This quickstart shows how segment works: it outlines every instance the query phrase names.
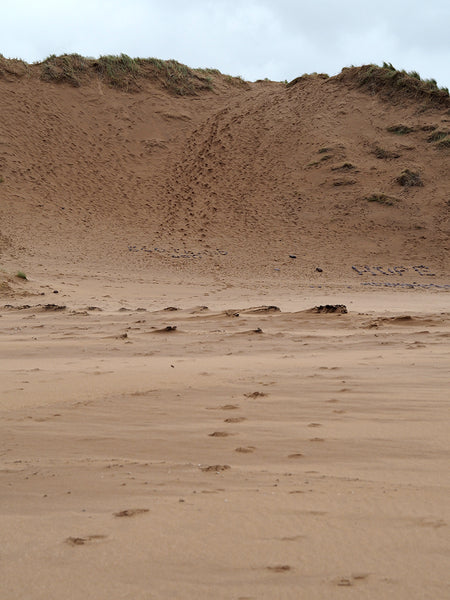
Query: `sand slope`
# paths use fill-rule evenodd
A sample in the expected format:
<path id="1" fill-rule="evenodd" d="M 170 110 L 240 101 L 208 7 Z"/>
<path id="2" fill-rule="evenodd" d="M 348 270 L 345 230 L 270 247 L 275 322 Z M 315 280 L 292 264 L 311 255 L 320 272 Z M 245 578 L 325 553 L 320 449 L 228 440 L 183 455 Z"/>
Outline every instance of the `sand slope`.
<path id="1" fill-rule="evenodd" d="M 216 75 L 213 90 L 204 90 L 193 96 L 174 96 L 154 82 L 145 81 L 138 92 L 130 93 L 112 88 L 96 76 L 88 78 L 79 88 L 41 81 L 35 76 L 1 80 L 2 129 L 0 138 L 1 204 L 2 248 L 8 238 L 16 258 L 26 265 L 33 257 L 44 266 L 62 258 L 74 265 L 125 265 L 137 269 L 180 268 L 172 255 L 198 255 L 216 259 L 217 248 L 231 257 L 220 261 L 222 271 L 233 275 L 236 263 L 246 278 L 258 272 L 265 277 L 273 275 L 274 267 L 287 266 L 286 275 L 304 278 L 319 264 L 331 279 L 350 275 L 351 264 L 386 265 L 426 265 L 441 275 L 447 275 L 449 262 L 448 151 L 429 137 L 449 130 L 448 102 L 437 104 L 401 96 L 386 99 L 337 78 L 305 77 L 290 86 L 272 82 L 238 85 Z M 396 180 L 405 169 L 419 174 L 421 186 L 400 185 Z M 181 259 L 183 271 L 204 272 L 204 261 Z M 412 132 L 401 135 L 386 130 L 394 125 L 408 126 Z M 375 194 L 388 196 L 388 204 L 366 200 Z M 299 255 L 303 266 L 292 265 L 288 254 Z M 154 251 L 128 254 L 128 246 Z"/>

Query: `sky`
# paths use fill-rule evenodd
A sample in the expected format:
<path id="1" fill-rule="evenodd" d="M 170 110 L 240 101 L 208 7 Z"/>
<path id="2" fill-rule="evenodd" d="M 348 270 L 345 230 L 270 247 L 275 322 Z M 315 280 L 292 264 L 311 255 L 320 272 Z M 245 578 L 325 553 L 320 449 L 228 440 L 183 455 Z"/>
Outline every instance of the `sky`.
<path id="1" fill-rule="evenodd" d="M 134 0 L 0 0 L 2 7 L 2 34 L 0 40 L 0 53 L 9 58 L 20 58 L 30 62 L 40 61 L 51 54 L 76 53 L 92 57 L 109 54 L 126 54 L 132 57 L 174 59 L 191 67 L 217 68 L 223 73 L 241 77 L 250 81 L 267 78 L 277 81 L 290 80 L 305 73 L 320 72 L 335 75 L 345 66 L 389 62 L 399 69 L 418 71 L 423 78 L 435 78 L 439 86 L 450 87 L 450 0 L 444 0 Z"/>

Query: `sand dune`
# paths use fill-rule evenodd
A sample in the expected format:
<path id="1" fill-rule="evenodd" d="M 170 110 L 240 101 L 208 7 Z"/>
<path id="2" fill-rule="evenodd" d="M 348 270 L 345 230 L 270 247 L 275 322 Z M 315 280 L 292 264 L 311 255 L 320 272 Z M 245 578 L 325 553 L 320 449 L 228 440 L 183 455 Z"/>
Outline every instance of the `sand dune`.
<path id="1" fill-rule="evenodd" d="M 35 73 L 24 77 L 4 77 L 1 83 L 2 136 L 0 142 L 1 199 L 1 248 L 8 239 L 16 261 L 49 265 L 60 260 L 85 268 L 109 269 L 112 264 L 137 271 L 168 270 L 208 274 L 215 265 L 224 273 L 245 276 L 275 276 L 281 268 L 286 278 L 309 279 L 319 266 L 329 281 L 352 276 L 351 265 L 390 268 L 425 264 L 436 276 L 447 276 L 449 263 L 448 148 L 441 146 L 449 129 L 448 96 L 437 103 L 428 99 L 374 94 L 339 78 L 303 77 L 289 86 L 271 81 L 239 85 L 215 74 L 213 87 L 191 96 L 171 94 L 155 82 L 145 80 L 139 91 L 132 93 L 110 87 L 97 76 L 90 76 L 80 87 L 44 82 Z M 406 171 L 417 174 L 419 180 L 396 181 Z"/>
<path id="2" fill-rule="evenodd" d="M 449 360 L 450 354 L 448 152 L 449 101 L 446 93 L 426 91 L 418 82 L 394 89 L 379 71 L 367 81 L 367 68 L 344 70 L 340 77 L 304 76 L 287 85 L 268 81 L 250 83 L 161 61 L 137 63 L 117 80 L 106 74 L 105 62 L 59 57 L 37 66 L 0 59 L 0 484 L 0 598 L 287 599 L 369 598 L 444 599 L 449 595 Z"/>

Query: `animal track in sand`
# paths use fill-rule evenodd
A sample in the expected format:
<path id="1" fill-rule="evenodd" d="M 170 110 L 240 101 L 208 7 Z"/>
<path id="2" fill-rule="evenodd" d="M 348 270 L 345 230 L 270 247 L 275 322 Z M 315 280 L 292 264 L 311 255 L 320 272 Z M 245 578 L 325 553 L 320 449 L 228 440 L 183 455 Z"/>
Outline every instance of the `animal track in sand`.
<path id="1" fill-rule="evenodd" d="M 256 391 L 255 392 L 249 393 L 244 394 L 245 397 L 253 399 L 260 397 L 263 397 L 268 395 L 264 392 Z"/>
<path id="2" fill-rule="evenodd" d="M 116 517 L 131 517 L 149 512 L 149 509 L 138 508 L 136 509 L 126 509 L 112 514 Z"/>

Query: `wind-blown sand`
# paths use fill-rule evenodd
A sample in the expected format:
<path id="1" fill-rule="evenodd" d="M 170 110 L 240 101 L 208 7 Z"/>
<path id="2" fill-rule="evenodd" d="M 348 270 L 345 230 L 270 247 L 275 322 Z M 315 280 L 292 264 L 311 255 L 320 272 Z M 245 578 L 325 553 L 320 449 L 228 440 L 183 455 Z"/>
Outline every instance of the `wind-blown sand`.
<path id="1" fill-rule="evenodd" d="M 308 78 L 289 88 L 269 81 L 239 86 L 217 76 L 214 89 L 191 97 L 175 97 L 148 82 L 135 94 L 113 89 L 94 77 L 78 89 L 10 75 L 0 81 L 2 111 L 0 209 L 0 598 L 149 599 L 313 599 L 345 598 L 446 599 L 450 593 L 449 414 L 450 331 L 448 225 L 448 154 L 427 141 L 427 125 L 446 128 L 449 108 L 411 100 L 389 101 L 337 81 Z M 424 187 L 402 188 L 393 178 L 406 167 L 421 171 Z M 364 196 L 377 190 L 399 198 L 393 206 L 366 202 Z M 386 126 L 401 122 L 415 126 L 407 140 L 386 132 Z M 402 157 L 380 160 L 372 154 L 376 145 L 399 151 Z M 314 307 L 344 304 L 349 311 L 321 312 Z M 338 169 L 347 162 L 354 164 L 351 174 Z M 14 276 L 18 269 L 26 272 L 28 281 Z"/>

